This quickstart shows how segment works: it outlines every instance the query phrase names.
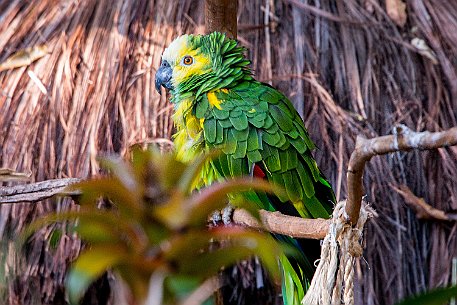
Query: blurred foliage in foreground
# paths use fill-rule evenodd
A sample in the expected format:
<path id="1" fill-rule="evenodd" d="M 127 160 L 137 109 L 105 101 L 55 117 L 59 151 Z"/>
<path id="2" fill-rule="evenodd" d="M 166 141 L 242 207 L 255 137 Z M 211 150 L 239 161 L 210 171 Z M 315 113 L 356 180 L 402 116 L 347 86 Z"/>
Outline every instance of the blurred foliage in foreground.
<path id="1" fill-rule="evenodd" d="M 209 213 L 226 205 L 228 193 L 255 188 L 271 192 L 271 187 L 264 181 L 241 178 L 215 184 L 193 195 L 189 190 L 209 156 L 202 157 L 188 166 L 177 161 L 172 153 L 163 155 L 153 150 L 133 150 L 131 162 L 126 162 L 118 158 L 104 158 L 100 164 L 109 171 L 110 175 L 86 181 L 74 186 L 82 192 L 79 199 L 80 207 L 79 211 L 56 213 L 39 220 L 30 226 L 27 235 L 52 222 L 70 220 L 75 220 L 75 229 L 79 236 L 89 244 L 72 266 L 67 278 L 67 287 L 71 303 L 77 303 L 89 285 L 110 268 L 127 283 L 135 300 L 140 304 L 147 300 L 155 304 L 174 304 L 182 302 L 189 294 L 207 279 L 216 274 L 223 267 L 255 254 L 262 260 L 264 265 L 275 278 L 279 276 L 277 258 L 282 251 L 270 235 L 237 227 L 220 227 L 209 229 L 206 223 Z M 217 241 L 230 239 L 226 247 L 210 249 L 210 241 Z M 101 198 L 107 199 L 112 203 L 112 207 L 99 209 L 96 203 Z"/>
<path id="2" fill-rule="evenodd" d="M 440 305 L 447 304 L 452 299 L 457 297 L 457 286 L 450 286 L 452 287 L 437 288 L 423 293 L 415 296 L 409 297 L 396 305 Z"/>

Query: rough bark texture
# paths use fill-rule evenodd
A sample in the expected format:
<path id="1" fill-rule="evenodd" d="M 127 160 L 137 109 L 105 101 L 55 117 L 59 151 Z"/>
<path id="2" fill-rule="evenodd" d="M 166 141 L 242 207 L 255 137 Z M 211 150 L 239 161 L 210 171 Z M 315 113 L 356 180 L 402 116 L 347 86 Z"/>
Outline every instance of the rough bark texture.
<path id="1" fill-rule="evenodd" d="M 327 233 L 330 224 L 329 220 L 323 219 L 306 219 L 285 215 L 278 212 L 274 212 L 260 211 L 261 224 L 245 210 L 238 209 L 234 211 L 233 217 L 233 221 L 238 224 L 260 229 L 264 229 L 270 232 L 281 234 L 298 238 L 317 239 L 323 239 Z"/>
<path id="2" fill-rule="evenodd" d="M 29 184 L 19 185 L 8 187 L 0 188 L 0 204 L 12 203 L 25 202 L 31 202 L 40 201 L 51 197 L 58 194 L 77 195 L 78 191 L 70 192 L 65 191 L 65 188 L 70 185 L 82 180 L 75 178 L 64 178 L 62 179 L 55 179 Z"/>
<path id="3" fill-rule="evenodd" d="M 171 105 L 154 91 L 154 74 L 164 47 L 179 33 L 204 33 L 204 1 L 89 0 L 76 2 L 51 0 L 0 0 L 0 62 L 17 51 L 37 45 L 47 45 L 49 53 L 28 66 L 0 72 L 0 167 L 32 174 L 34 181 L 67 177 L 83 178 L 98 172 L 96 155 L 110 152 L 125 153 L 130 145 L 158 138 L 169 138 L 172 132 Z M 368 138 L 392 133 L 392 126 L 402 123 L 415 131 L 440 131 L 457 125 L 457 5 L 456 1 L 406 0 L 406 23 L 401 12 L 386 11 L 385 1 L 333 0 L 254 0 L 238 2 L 238 40 L 248 48 L 255 76 L 279 88 L 295 102 L 318 149 L 315 156 L 324 173 L 331 180 L 340 200 L 346 197 L 346 168 L 358 134 Z M 392 304 L 403 297 L 450 281 L 451 259 L 457 255 L 457 226 L 455 222 L 421 221 L 391 186 L 405 185 L 432 206 L 446 213 L 457 209 L 457 181 L 457 148 L 448 148 L 425 152 L 400 153 L 372 158 L 364 174 L 364 190 L 379 215 L 367 225 L 365 257 L 357 263 L 358 285 L 356 300 L 358 304 Z M 62 224 L 62 234 L 55 245 L 49 242 L 53 227 L 42 231 L 29 242 L 27 255 L 17 255 L 11 242 L 27 222 L 51 210 L 75 208 L 72 202 L 63 201 L 58 203 L 43 202 L 32 206 L 25 204 L 1 205 L 0 212 L 1 259 L 8 263 L 4 302 L 27 304 L 40 301 L 46 304 L 64 302 L 62 285 L 67 265 L 78 254 L 81 244 Z M 45 90 L 31 77 L 35 73 Z"/>
<path id="4" fill-rule="evenodd" d="M 205 32 L 210 33 L 214 31 L 218 31 L 224 33 L 228 36 L 232 38 L 237 38 L 237 10 L 238 2 L 233 0 L 205 0 Z"/>

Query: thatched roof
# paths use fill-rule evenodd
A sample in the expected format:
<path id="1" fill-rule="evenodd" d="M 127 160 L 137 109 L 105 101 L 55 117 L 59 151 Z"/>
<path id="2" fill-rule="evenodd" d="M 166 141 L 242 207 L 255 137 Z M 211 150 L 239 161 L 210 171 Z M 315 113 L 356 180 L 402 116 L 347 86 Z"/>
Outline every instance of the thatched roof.
<path id="1" fill-rule="evenodd" d="M 124 153 L 131 144 L 172 136 L 171 106 L 154 91 L 154 73 L 164 47 L 179 33 L 203 33 L 203 1 L 148 1 L 144 0 L 54 1 L 0 0 L 0 63 L 18 50 L 44 44 L 50 53 L 28 66 L 0 72 L 0 166 L 31 173 L 36 181 L 59 177 L 86 177 L 98 172 L 95 156 L 108 152 Z M 248 48 L 256 78 L 270 82 L 291 97 L 303 116 L 312 138 L 320 149 L 314 153 L 322 169 L 332 182 L 340 199 L 346 197 L 345 169 L 357 135 L 368 137 L 389 134 L 395 124 L 402 123 L 416 130 L 441 130 L 457 125 L 457 3 L 450 1 L 406 0 L 406 16 L 400 8 L 387 13 L 384 1 L 337 1 L 327 0 L 304 2 L 297 0 L 270 1 L 268 27 L 264 27 L 265 1 L 239 1 L 239 40 Z M 365 258 L 358 263 L 359 281 L 357 299 L 359 304 L 389 304 L 411 293 L 449 282 L 451 258 L 457 255 L 456 224 L 420 221 L 392 186 L 404 184 L 430 204 L 446 211 L 456 209 L 457 150 L 453 148 L 427 152 L 400 153 L 373 159 L 364 174 L 367 197 L 380 215 L 367 226 Z M 16 257 L 5 237 L 11 238 L 32 219 L 50 210 L 71 208 L 72 202 L 2 205 L 0 217 L 0 230 L 8 263 L 7 273 L 18 275 L 17 280 L 4 284 L 11 303 L 27 304 L 39 295 L 45 304 L 62 298 L 61 288 L 66 264 L 77 255 L 81 243 L 73 237 L 63 234 L 55 248 L 48 246 L 49 230 L 31 240 L 29 257 Z"/>

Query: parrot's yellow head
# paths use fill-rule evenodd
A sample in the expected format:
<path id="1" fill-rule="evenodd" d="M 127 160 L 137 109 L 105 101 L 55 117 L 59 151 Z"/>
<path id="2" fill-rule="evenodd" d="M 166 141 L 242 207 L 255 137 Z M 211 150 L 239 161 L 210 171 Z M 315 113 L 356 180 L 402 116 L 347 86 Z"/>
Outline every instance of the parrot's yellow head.
<path id="1" fill-rule="evenodd" d="M 194 40 L 188 35 L 182 35 L 173 41 L 165 50 L 162 56 L 162 65 L 168 63 L 172 70 L 172 76 L 171 81 L 174 88 L 179 84 L 184 82 L 193 76 L 207 73 L 211 71 L 211 60 L 208 54 L 203 53 L 201 47 L 196 46 L 195 43 L 190 43 Z"/>
<path id="2" fill-rule="evenodd" d="M 155 84 L 159 94 L 162 86 L 171 91 L 172 97 L 172 101 L 176 103 L 183 99 L 191 96 L 198 100 L 202 93 L 223 88 L 229 88 L 244 79 L 251 78 L 250 71 L 247 66 L 250 62 L 243 56 L 244 48 L 237 46 L 237 42 L 218 32 L 216 32 L 206 35 L 183 35 L 176 38 L 165 50 L 162 56 L 161 64 L 156 73 Z"/>

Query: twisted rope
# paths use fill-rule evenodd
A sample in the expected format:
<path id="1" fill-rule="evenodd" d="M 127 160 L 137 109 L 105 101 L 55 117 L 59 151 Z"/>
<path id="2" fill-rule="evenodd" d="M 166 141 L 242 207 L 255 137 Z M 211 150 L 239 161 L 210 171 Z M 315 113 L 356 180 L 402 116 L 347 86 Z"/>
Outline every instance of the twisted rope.
<path id="1" fill-rule="evenodd" d="M 368 216 L 365 205 L 362 206 L 357 224 L 354 228 L 346 221 L 345 208 L 346 201 L 340 201 L 335 208 L 332 217 L 332 221 L 328 233 L 324 239 L 321 252 L 321 257 L 315 274 L 308 290 L 302 302 L 305 305 L 354 305 L 354 262 L 356 257 L 360 257 L 363 253 L 363 249 L 361 244 L 363 228 Z"/>

